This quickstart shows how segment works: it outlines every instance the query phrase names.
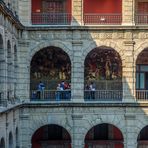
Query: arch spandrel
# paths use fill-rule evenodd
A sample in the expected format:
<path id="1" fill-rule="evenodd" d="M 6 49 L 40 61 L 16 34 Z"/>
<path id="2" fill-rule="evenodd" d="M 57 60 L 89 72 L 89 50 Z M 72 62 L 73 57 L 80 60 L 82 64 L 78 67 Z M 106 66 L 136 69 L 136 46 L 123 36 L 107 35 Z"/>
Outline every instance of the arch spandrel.
<path id="1" fill-rule="evenodd" d="M 49 47 L 52 47 L 50 46 L 55 47 L 62 49 L 65 53 L 66 52 L 70 58 L 71 62 L 73 59 L 72 45 L 70 44 L 67 45 L 60 41 L 50 41 L 52 42 L 48 41 L 50 42 L 44 42 L 38 44 L 38 46 L 37 44 L 35 48 L 31 49 L 29 55 L 29 59 L 28 60 L 30 65 L 30 63 L 33 57 L 36 53 L 42 49 Z"/>

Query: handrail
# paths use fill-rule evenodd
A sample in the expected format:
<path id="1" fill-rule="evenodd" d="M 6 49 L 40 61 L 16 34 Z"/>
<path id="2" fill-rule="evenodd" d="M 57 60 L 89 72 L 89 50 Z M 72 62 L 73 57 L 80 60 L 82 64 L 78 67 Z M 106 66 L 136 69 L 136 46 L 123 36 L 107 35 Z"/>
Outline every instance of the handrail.
<path id="1" fill-rule="evenodd" d="M 123 91 L 121 90 L 97 90 L 93 91 L 89 90 L 84 90 L 84 97 L 85 101 L 121 101 L 123 96 Z"/>
<path id="2" fill-rule="evenodd" d="M 140 14 L 136 14 L 136 24 L 143 25 L 144 25 L 148 24 L 148 13 L 138 13 Z"/>
<path id="3" fill-rule="evenodd" d="M 93 25 L 108 24 L 113 24 L 118 25 L 122 23 L 122 14 L 120 13 L 103 13 L 105 14 L 101 13 L 85 13 L 84 16 L 84 24 L 87 25 Z"/>
<path id="4" fill-rule="evenodd" d="M 35 25 L 41 24 L 50 25 L 70 25 L 71 19 L 72 18 L 71 13 L 58 13 L 54 12 L 56 13 L 32 13 L 32 24 Z"/>

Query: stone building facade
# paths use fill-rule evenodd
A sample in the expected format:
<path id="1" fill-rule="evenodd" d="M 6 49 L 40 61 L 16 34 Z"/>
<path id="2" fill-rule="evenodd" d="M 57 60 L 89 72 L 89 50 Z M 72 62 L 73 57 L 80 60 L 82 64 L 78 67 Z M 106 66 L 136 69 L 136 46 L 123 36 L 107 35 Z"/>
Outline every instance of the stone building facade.
<path id="1" fill-rule="evenodd" d="M 148 0 L 121 0 L 118 6 L 121 5 L 121 22 L 112 17 L 110 18 L 116 21 L 107 23 L 106 19 L 114 14 L 103 14 L 106 10 L 94 19 L 101 19 L 96 23 L 93 19 L 88 23 L 85 19 L 84 9 L 85 0 L 72 0 L 69 2 L 71 15 L 70 20 L 70 24 L 61 24 L 53 21 L 52 24 L 46 24 L 40 17 L 36 17 L 33 22 L 33 1 L 29 0 L 5 0 L 0 2 L 0 93 L 0 148 L 36 148 L 40 147 L 45 148 L 51 147 L 62 148 L 128 148 L 144 148 L 148 147 L 148 138 L 145 133 L 148 131 L 148 98 L 147 94 L 148 90 L 146 82 L 147 82 L 148 50 L 148 12 L 140 13 L 142 6 L 142 10 L 147 9 L 148 4 Z M 38 90 L 32 90 L 31 86 L 32 80 L 31 76 L 32 68 L 32 62 L 35 56 L 41 51 L 48 49 L 58 50 L 57 48 L 65 53 L 69 57 L 71 73 L 70 78 L 71 87 L 69 100 L 58 101 L 54 99 L 50 100 L 41 97 L 40 99 L 32 98 L 33 92 Z M 121 79 L 122 85 L 121 90 L 103 89 L 95 89 L 95 95 L 96 99 L 85 100 L 86 93 L 91 94 L 90 90 L 85 90 L 86 79 L 85 78 L 85 62 L 89 53 L 93 50 L 110 51 L 114 51 L 119 54 L 121 62 Z M 65 140 L 50 137 L 43 139 L 47 132 L 48 128 L 50 134 L 50 125 L 56 128 L 56 126 L 66 130 L 70 137 Z M 99 136 L 95 138 L 95 130 L 100 130 L 99 124 L 108 133 L 103 137 Z M 39 130 L 46 126 L 42 134 Z M 102 80 L 106 83 L 108 79 L 103 77 Z M 116 4 L 116 0 L 112 0 L 112 3 Z M 68 146 L 63 142 L 68 141 Z M 114 96 L 122 96 L 116 99 Z M 137 70 L 137 66 L 140 66 L 139 71 Z M 54 89 L 54 95 L 57 93 Z M 35 10 L 40 13 L 39 9 Z M 91 79 L 90 81 L 98 82 Z M 46 2 L 54 2 L 50 0 Z M 118 137 L 121 133 L 121 138 Z M 55 145 L 55 140 L 58 140 Z M 91 18 L 94 16 L 88 16 Z M 88 137 L 94 137 L 89 139 Z"/>

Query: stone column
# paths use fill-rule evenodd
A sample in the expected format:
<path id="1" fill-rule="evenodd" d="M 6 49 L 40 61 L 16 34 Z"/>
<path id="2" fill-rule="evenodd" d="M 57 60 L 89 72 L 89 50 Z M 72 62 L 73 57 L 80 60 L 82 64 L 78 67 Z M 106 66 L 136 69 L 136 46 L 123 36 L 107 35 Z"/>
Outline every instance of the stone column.
<path id="1" fill-rule="evenodd" d="M 20 117 L 20 126 L 19 130 L 20 128 L 19 132 L 20 138 L 19 136 L 20 140 L 19 138 L 20 142 L 20 148 L 31 148 L 31 139 L 29 139 L 30 135 L 29 137 L 29 128 L 30 130 L 29 125 L 29 115 L 25 109 L 22 109 L 20 115 L 19 119 Z"/>
<path id="2" fill-rule="evenodd" d="M 134 46 L 135 42 L 133 41 L 125 41 L 124 44 L 126 52 L 125 53 L 125 62 L 123 68 L 123 102 L 135 102 L 134 91 L 135 93 L 135 82 L 134 80 L 135 74 L 134 67 L 135 69 L 134 64 L 134 57 L 133 59 L 134 55 L 133 56 L 134 52 Z"/>
<path id="3" fill-rule="evenodd" d="M 73 41 L 73 52 L 74 52 L 73 54 L 74 58 L 73 56 L 72 67 L 72 87 L 71 85 L 72 89 L 71 87 L 72 93 L 72 101 L 75 102 L 83 102 L 84 100 L 84 65 L 83 67 L 81 57 L 82 55 L 81 50 L 82 46 L 82 42 L 80 41 Z"/>
<path id="4" fill-rule="evenodd" d="M 83 0 L 72 0 L 72 23 L 71 24 L 75 26 L 76 24 L 76 26 L 79 25 L 83 25 Z"/>
<path id="5" fill-rule="evenodd" d="M 29 98 L 30 94 L 29 96 L 30 91 L 29 76 L 30 75 L 28 67 L 28 53 L 29 43 L 24 40 L 23 41 L 19 41 L 18 46 L 18 58 L 17 75 L 16 92 L 16 97 L 20 99 L 22 101 L 29 101 Z"/>
<path id="6" fill-rule="evenodd" d="M 124 140 L 124 148 L 136 148 L 137 146 L 136 147 L 137 141 L 137 133 L 135 133 L 135 128 L 134 128 L 136 123 L 135 120 L 135 115 L 133 113 L 129 113 L 129 110 L 128 112 L 127 110 L 128 113 L 125 114 L 126 130 L 126 135 L 125 133 L 126 136 Z"/>
<path id="7" fill-rule="evenodd" d="M 122 5 L 122 25 L 128 25 L 126 26 L 130 25 L 128 26 L 133 25 L 135 24 L 135 17 L 134 19 L 135 13 L 135 0 L 123 0 Z"/>
<path id="8" fill-rule="evenodd" d="M 18 8 L 19 6 L 18 11 L 19 19 L 23 24 L 23 25 L 27 26 L 31 25 L 31 9 L 32 11 L 31 5 L 32 5 L 30 0 L 19 0 L 18 3 Z"/>
<path id="9" fill-rule="evenodd" d="M 5 56 L 6 52 L 4 51 L 7 51 L 3 49 L 5 48 L 0 48 L 0 87 L 1 85 L 0 89 L 1 95 L 0 106 L 6 106 L 7 104 L 7 84 L 6 86 L 7 82 L 7 70 L 6 55 Z"/>
<path id="10" fill-rule="evenodd" d="M 78 114 L 74 114 L 72 115 L 73 123 L 73 136 L 72 147 L 75 148 L 83 148 L 84 146 L 84 142 L 82 138 L 82 133 L 83 135 L 82 131 L 83 127 L 82 122 L 83 115 Z"/>

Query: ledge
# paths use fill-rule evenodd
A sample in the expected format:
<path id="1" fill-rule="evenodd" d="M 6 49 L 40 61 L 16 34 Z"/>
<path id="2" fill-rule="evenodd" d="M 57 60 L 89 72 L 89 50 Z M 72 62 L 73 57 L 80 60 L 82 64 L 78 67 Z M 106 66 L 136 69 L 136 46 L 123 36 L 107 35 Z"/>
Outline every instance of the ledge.
<path id="1" fill-rule="evenodd" d="M 85 30 L 89 31 L 88 30 L 100 31 L 99 30 L 103 31 L 101 30 L 148 30 L 148 25 L 140 25 L 142 26 L 138 25 L 132 26 L 114 25 L 105 25 L 101 26 L 103 25 L 92 26 L 94 25 L 90 26 L 62 26 L 58 25 L 60 26 L 55 25 L 54 27 L 54 25 L 50 26 L 46 25 L 42 26 L 44 25 L 39 25 L 35 26 L 36 25 L 32 26 L 25 26 L 25 30 L 30 31 L 41 31 L 56 30 L 81 30 L 81 31 Z"/>
<path id="2" fill-rule="evenodd" d="M 13 12 L 10 10 L 2 0 L 0 0 L 0 10 L 4 15 L 8 17 L 8 18 L 17 28 L 22 30 L 23 28 L 24 30 L 24 27 L 21 23 L 16 17 L 17 16 L 14 16 Z"/>
<path id="3" fill-rule="evenodd" d="M 10 112 L 10 111 L 22 108 L 50 108 L 48 107 L 53 108 L 63 108 L 63 107 L 67 108 L 72 107 L 72 108 L 76 107 L 77 109 L 77 107 L 88 108 L 86 107 L 92 108 L 96 108 L 111 107 L 109 108 L 116 107 L 122 107 L 124 108 L 129 107 L 127 108 L 131 107 L 135 107 L 138 108 L 142 107 L 143 108 L 147 108 L 148 106 L 148 102 L 146 103 L 118 103 L 114 102 L 110 103 L 106 102 L 107 103 L 102 102 L 104 103 L 99 102 L 87 103 L 86 102 L 82 103 L 75 103 L 71 102 L 67 103 L 63 102 L 58 102 L 60 103 L 54 102 L 27 102 L 25 103 L 12 105 L 12 106 L 5 107 L 1 107 L 0 110 L 0 114 L 2 114 Z"/>

